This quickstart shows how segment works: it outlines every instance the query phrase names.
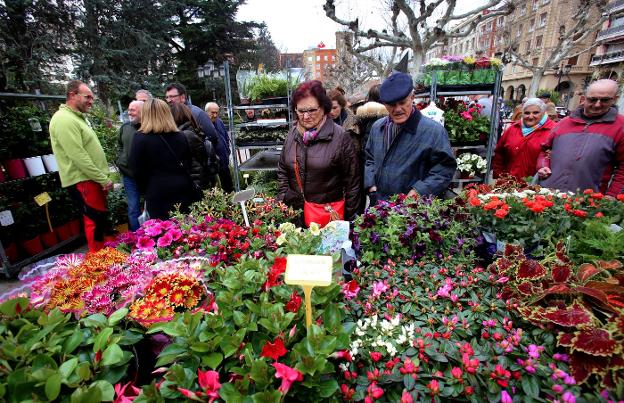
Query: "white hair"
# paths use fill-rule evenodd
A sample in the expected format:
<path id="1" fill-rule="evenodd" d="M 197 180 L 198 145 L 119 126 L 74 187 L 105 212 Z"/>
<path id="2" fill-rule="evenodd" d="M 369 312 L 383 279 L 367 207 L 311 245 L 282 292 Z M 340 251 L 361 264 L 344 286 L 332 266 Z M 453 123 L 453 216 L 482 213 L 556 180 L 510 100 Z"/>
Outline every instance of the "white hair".
<path id="1" fill-rule="evenodd" d="M 219 108 L 219 105 L 215 102 L 209 102 L 205 105 L 204 109 L 206 112 L 208 111 L 210 107 L 215 107 Z"/>
<path id="2" fill-rule="evenodd" d="M 538 98 L 529 98 L 523 103 L 522 108 L 523 113 L 527 107 L 532 106 L 537 106 L 540 110 L 541 112 L 545 112 L 547 108 L 546 104 L 540 99 Z"/>

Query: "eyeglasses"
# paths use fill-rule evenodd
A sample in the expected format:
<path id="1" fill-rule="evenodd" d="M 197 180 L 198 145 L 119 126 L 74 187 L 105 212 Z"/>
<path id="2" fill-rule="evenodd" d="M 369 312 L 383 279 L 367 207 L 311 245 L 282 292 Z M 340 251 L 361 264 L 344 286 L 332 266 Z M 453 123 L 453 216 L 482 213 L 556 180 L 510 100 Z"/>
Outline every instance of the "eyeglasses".
<path id="1" fill-rule="evenodd" d="M 94 100 L 94 96 L 92 95 L 87 95 L 79 93 L 75 93 L 75 94 L 83 97 L 88 100 Z"/>
<path id="2" fill-rule="evenodd" d="M 166 100 L 170 100 L 175 98 L 180 97 L 180 94 L 175 94 L 177 95 L 166 95 L 165 98 Z"/>
<path id="3" fill-rule="evenodd" d="M 598 102 L 599 101 L 604 104 L 604 103 L 608 103 L 614 100 L 614 98 L 612 97 L 605 97 L 601 98 L 593 97 L 588 97 L 586 98 L 589 103 L 594 104 Z"/>
<path id="4" fill-rule="evenodd" d="M 315 113 L 319 111 L 321 109 L 318 107 L 316 108 L 300 109 L 296 109 L 296 113 L 301 116 L 303 116 L 306 114 L 310 115 Z"/>

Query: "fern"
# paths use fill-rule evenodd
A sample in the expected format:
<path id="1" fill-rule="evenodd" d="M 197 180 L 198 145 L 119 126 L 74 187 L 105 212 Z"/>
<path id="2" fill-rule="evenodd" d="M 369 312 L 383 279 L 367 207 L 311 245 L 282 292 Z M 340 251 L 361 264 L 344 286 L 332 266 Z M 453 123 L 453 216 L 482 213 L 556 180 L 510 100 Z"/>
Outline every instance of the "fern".
<path id="1" fill-rule="evenodd" d="M 624 259 L 624 230 L 616 232 L 603 222 L 593 220 L 585 222 L 581 229 L 573 233 L 570 248 L 570 255 L 572 259 L 578 262 L 601 260 L 611 260 L 615 259 L 620 260 Z"/>

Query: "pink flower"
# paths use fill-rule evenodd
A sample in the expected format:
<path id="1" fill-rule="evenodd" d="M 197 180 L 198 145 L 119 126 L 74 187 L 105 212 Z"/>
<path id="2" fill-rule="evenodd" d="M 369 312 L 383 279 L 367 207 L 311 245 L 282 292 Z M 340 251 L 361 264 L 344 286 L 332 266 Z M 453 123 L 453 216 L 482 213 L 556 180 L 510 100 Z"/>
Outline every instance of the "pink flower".
<path id="1" fill-rule="evenodd" d="M 562 402 L 567 403 L 575 403 L 576 401 L 576 399 L 574 395 L 570 392 L 565 392 L 562 397 Z"/>
<path id="2" fill-rule="evenodd" d="M 282 378 L 282 383 L 278 389 L 283 395 L 287 394 L 291 386 L 294 382 L 303 380 L 303 374 L 297 370 L 280 363 L 276 362 L 271 365 L 276 369 L 275 378 Z"/>
<path id="3" fill-rule="evenodd" d="M 140 237 L 136 245 L 138 249 L 143 250 L 153 250 L 154 246 L 155 246 L 155 242 L 152 238 L 148 237 Z"/>
<path id="4" fill-rule="evenodd" d="M 404 390 L 401 397 L 400 403 L 413 403 L 413 399 L 409 392 L 408 392 L 405 390 Z"/>
<path id="5" fill-rule="evenodd" d="M 558 384 L 554 384 L 556 385 L 553 385 L 552 389 L 554 392 L 559 394 L 563 392 L 563 386 Z"/>
<path id="6" fill-rule="evenodd" d="M 461 117 L 467 120 L 471 121 L 473 118 L 471 114 L 467 111 L 460 113 L 460 115 Z"/>
<path id="7" fill-rule="evenodd" d="M 369 353 L 371 358 L 374 362 L 377 362 L 382 358 L 382 354 L 378 352 L 371 352 Z"/>
<path id="8" fill-rule="evenodd" d="M 133 401 L 137 397 L 141 390 L 133 385 L 131 381 L 122 386 L 120 383 L 115 384 L 114 388 L 116 396 L 114 403 L 129 403 Z"/>
<path id="9" fill-rule="evenodd" d="M 220 389 L 221 385 L 219 382 L 219 376 L 218 372 L 212 370 L 210 371 L 202 371 L 198 368 L 198 380 L 200 387 L 204 389 L 205 395 L 210 398 L 209 402 L 212 402 L 218 398 L 219 398 L 219 394 L 218 390 Z"/>
<path id="10" fill-rule="evenodd" d="M 429 390 L 430 390 L 430 394 L 433 396 L 439 394 L 440 390 L 439 382 L 436 380 L 432 380 L 426 385 Z"/>
<path id="11" fill-rule="evenodd" d="M 356 280 L 352 280 L 342 285 L 342 291 L 346 299 L 350 299 L 356 297 L 360 289 L 359 285 L 357 284 Z"/>
<path id="12" fill-rule="evenodd" d="M 161 222 L 160 225 L 161 229 L 165 231 L 167 231 L 173 229 L 174 229 L 176 224 L 170 220 L 166 220 L 168 221 Z"/>
<path id="13" fill-rule="evenodd" d="M 497 281 L 497 283 L 499 283 L 503 284 L 509 281 L 509 277 L 500 277 Z"/>
<path id="14" fill-rule="evenodd" d="M 169 246 L 173 242 L 173 238 L 171 234 L 168 231 L 167 233 L 159 238 L 157 242 L 157 246 L 160 247 L 165 247 Z"/>
<path id="15" fill-rule="evenodd" d="M 451 370 L 451 374 L 454 378 L 459 379 L 461 379 L 463 374 L 463 372 L 461 368 L 457 367 L 453 367 Z"/>
<path id="16" fill-rule="evenodd" d="M 506 390 L 503 390 L 501 393 L 501 398 L 500 402 L 503 403 L 513 403 L 513 400 L 509 394 Z"/>
<path id="17" fill-rule="evenodd" d="M 379 296 L 389 288 L 385 282 L 386 281 L 379 281 L 373 284 L 373 296 L 377 297 L 378 296 Z"/>
<path id="18" fill-rule="evenodd" d="M 458 301 L 459 297 L 458 295 L 454 294 L 453 293 L 450 297 L 450 300 L 454 303 L 456 303 Z"/>
<path id="19" fill-rule="evenodd" d="M 151 237 L 159 236 L 162 232 L 162 228 L 160 224 L 161 223 L 155 223 L 154 225 L 146 226 L 145 229 L 145 234 Z"/>
<path id="20" fill-rule="evenodd" d="M 183 232 L 176 228 L 173 228 L 169 230 L 166 233 L 172 236 L 173 241 L 176 241 L 181 238 Z"/>

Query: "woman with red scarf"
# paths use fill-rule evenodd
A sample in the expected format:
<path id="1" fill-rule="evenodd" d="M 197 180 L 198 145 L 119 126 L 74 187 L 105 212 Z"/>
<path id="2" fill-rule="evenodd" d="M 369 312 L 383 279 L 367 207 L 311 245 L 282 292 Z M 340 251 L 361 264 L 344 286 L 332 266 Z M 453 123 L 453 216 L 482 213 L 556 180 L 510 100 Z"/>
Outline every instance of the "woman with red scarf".
<path id="1" fill-rule="evenodd" d="M 495 178 L 505 175 L 512 175 L 518 178 L 534 176 L 537 170 L 537 159 L 541 151 L 541 146 L 545 141 L 555 124 L 545 113 L 547 108 L 546 104 L 538 98 L 530 98 L 522 105 L 522 118 L 506 129 L 496 147 L 492 164 Z"/>

